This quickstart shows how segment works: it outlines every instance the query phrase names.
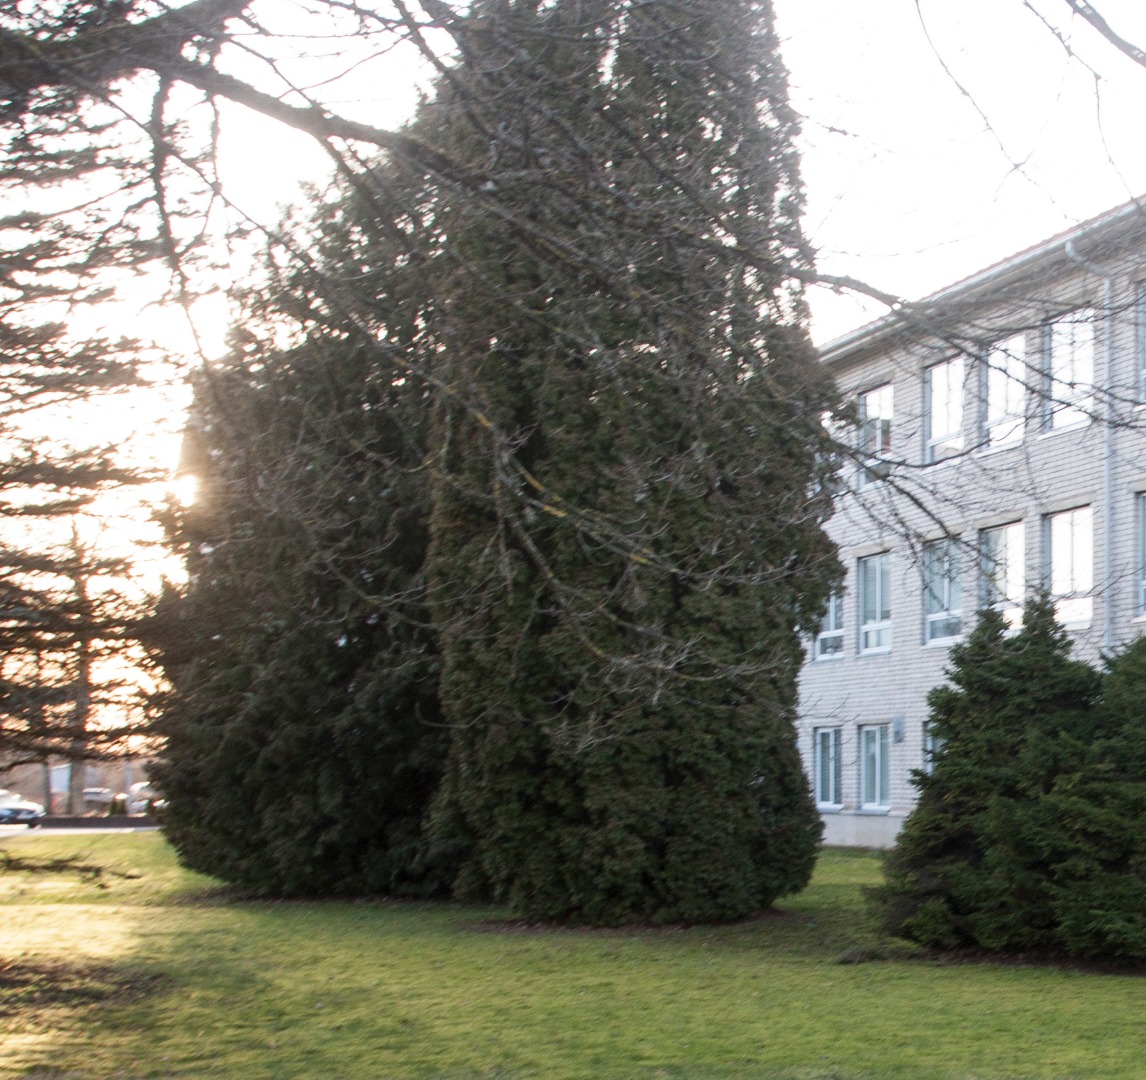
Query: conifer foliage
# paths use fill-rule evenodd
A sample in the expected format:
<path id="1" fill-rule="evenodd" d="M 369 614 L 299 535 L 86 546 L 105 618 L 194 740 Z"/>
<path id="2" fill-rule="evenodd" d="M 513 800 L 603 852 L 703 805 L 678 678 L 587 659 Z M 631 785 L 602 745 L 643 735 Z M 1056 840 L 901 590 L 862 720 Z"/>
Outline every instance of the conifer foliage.
<path id="1" fill-rule="evenodd" d="M 370 358 L 337 338 L 315 336 L 299 351 L 214 376 L 201 384 L 187 443 L 187 464 L 199 476 L 203 497 L 183 515 L 181 534 L 193 581 L 185 596 L 162 605 L 148 634 L 173 683 L 160 726 L 168 745 L 157 778 L 169 801 L 164 827 L 186 864 L 264 895 L 433 895 L 447 884 L 421 831 L 422 817 L 442 767 L 446 739 L 437 699 L 438 655 L 424 605 L 421 570 L 426 544 L 424 494 L 417 482 L 423 411 L 407 387 L 372 378 Z"/>
<path id="2" fill-rule="evenodd" d="M 487 5 L 457 81 L 426 118 L 488 171 L 499 202 L 450 214 L 450 243 L 467 258 L 451 260 L 441 315 L 447 385 L 472 387 L 481 412 L 439 399 L 430 574 L 450 609 L 440 611 L 443 706 L 453 725 L 449 769 L 434 813 L 439 833 L 457 829 L 473 846 L 460 888 L 492 893 L 533 915 L 601 921 L 727 919 L 757 909 L 806 882 L 819 832 L 791 732 L 799 626 L 812 618 L 837 567 L 819 526 L 827 504 L 814 487 L 819 412 L 831 402 L 789 296 L 789 260 L 802 258 L 790 119 L 771 30 L 748 3 Z"/>
<path id="3" fill-rule="evenodd" d="M 836 402 L 807 338 L 799 280 L 809 275 L 790 111 L 768 4 L 741 1 L 482 0 L 448 23 L 457 55 L 407 131 L 431 166 L 394 158 L 358 175 L 315 227 L 326 257 L 314 274 L 295 273 L 279 306 L 311 326 L 329 325 L 365 359 L 357 378 L 388 384 L 402 401 L 322 425 L 324 465 L 313 474 L 288 466 L 304 492 L 316 474 L 345 497 L 342 454 L 353 464 L 373 429 L 418 427 L 420 451 L 394 464 L 406 487 L 399 503 L 426 527 L 426 559 L 417 568 L 419 599 L 433 615 L 434 688 L 447 743 L 426 824 L 427 850 L 459 859 L 455 893 L 504 900 L 523 915 L 604 923 L 730 919 L 753 911 L 807 883 L 821 830 L 797 753 L 793 725 L 801 630 L 813 626 L 840 568 L 821 526 L 830 509 L 822 414 Z M 231 741 L 235 712 L 249 712 L 251 662 L 211 676 L 225 691 L 210 736 L 195 710 L 180 707 L 169 780 L 180 848 L 203 868 L 224 855 L 192 856 L 212 825 L 178 772 L 207 792 L 219 783 L 212 768 L 188 768 L 207 745 Z M 312 598 L 335 562 L 314 563 L 327 541 L 287 551 L 275 592 L 291 610 L 287 629 L 259 614 L 238 635 L 263 625 L 263 639 L 220 649 L 287 650 L 286 633 L 310 633 Z M 317 516 L 375 536 L 374 557 L 387 564 L 386 529 L 365 525 L 381 476 L 354 485 L 355 507 Z M 304 344 L 292 361 L 291 393 L 319 416 L 325 361 Z M 203 428 L 214 460 L 264 487 L 273 454 L 249 474 L 241 452 L 251 433 L 241 420 L 232 454 L 212 426 Z M 294 672 L 286 668 L 253 750 L 269 763 Z M 206 634 L 212 608 L 234 596 L 198 574 L 188 602 Z M 291 778 L 276 765 L 244 800 L 260 808 L 281 797 Z M 287 458 L 314 438 L 312 426 L 287 423 L 277 452 Z M 268 386 L 259 408 L 277 414 L 283 386 Z M 388 608 L 393 594 L 374 587 L 363 610 Z M 220 566 L 225 546 L 210 542 L 203 566 Z M 324 703 L 309 702 L 312 725 L 323 727 Z M 381 728 L 395 717 L 361 708 Z M 307 576 L 288 567 L 307 550 Z M 361 661 L 393 668 L 394 654 Z M 340 685 L 358 701 L 358 676 Z M 272 845 L 288 851 L 285 824 Z M 251 521 L 251 551 L 263 524 Z"/>
<path id="4" fill-rule="evenodd" d="M 1110 662 L 1104 674 L 1070 657 L 1070 643 L 1046 597 L 1037 597 L 1026 606 L 1022 630 L 1009 636 L 999 613 L 986 611 L 966 642 L 952 650 L 950 683 L 931 692 L 931 725 L 942 746 L 930 774 L 917 776 L 919 804 L 906 821 L 885 868 L 886 882 L 875 898 L 890 931 L 936 948 L 972 947 L 994 951 L 1121 959 L 1146 958 L 1146 919 L 1140 902 L 1146 882 L 1146 765 L 1142 704 L 1146 673 L 1146 647 L 1141 640 Z"/>

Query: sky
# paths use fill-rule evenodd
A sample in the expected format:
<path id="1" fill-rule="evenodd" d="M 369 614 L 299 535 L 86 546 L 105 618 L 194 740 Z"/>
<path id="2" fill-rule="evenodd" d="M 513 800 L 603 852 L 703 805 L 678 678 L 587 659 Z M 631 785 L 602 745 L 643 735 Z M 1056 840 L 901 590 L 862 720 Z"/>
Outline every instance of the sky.
<path id="1" fill-rule="evenodd" d="M 806 226 L 824 272 L 851 275 L 909 300 L 918 298 L 1146 190 L 1146 139 L 1142 138 L 1142 105 L 1146 100 L 1146 69 L 1121 54 L 1070 11 L 1068 0 L 773 0 L 794 104 L 804 118 L 801 146 L 807 198 Z M 275 206 L 298 196 L 298 176 L 320 175 L 326 162 L 306 137 L 234 111 L 224 133 L 229 193 L 263 219 Z M 416 99 L 417 79 L 402 57 L 391 55 L 345 83 L 340 104 L 350 115 L 380 125 L 397 124 Z M 821 344 L 881 314 L 881 308 L 821 290 L 812 295 L 813 335 Z M 1139 0 L 1093 0 L 1114 30 L 1146 47 L 1146 4 Z M 295 0 L 271 0 L 286 19 Z"/>
<path id="2" fill-rule="evenodd" d="M 1072 12 L 1063 0 L 774 0 L 793 104 L 805 118 L 801 145 L 807 198 L 806 230 L 818 250 L 822 272 L 853 275 L 888 292 L 913 300 L 1146 191 L 1146 141 L 1143 136 L 1146 70 L 1118 52 Z M 820 291 L 812 297 L 814 337 L 822 344 L 882 312 Z M 1139 0 L 1094 0 L 1093 4 L 1119 34 L 1146 47 L 1146 5 Z"/>
<path id="3" fill-rule="evenodd" d="M 804 118 L 801 145 L 807 200 L 805 226 L 825 273 L 854 276 L 886 292 L 914 300 L 1146 190 L 1146 140 L 1141 136 L 1146 70 L 1118 52 L 1071 12 L 1065 0 L 773 0 L 794 106 Z M 308 138 L 233 107 L 224 107 L 223 174 L 229 198 L 267 225 L 277 222 L 280 205 L 300 198 L 300 181 L 323 177 L 328 161 Z M 340 110 L 380 126 L 396 126 L 417 100 L 418 74 L 399 54 L 353 68 L 353 77 L 331 91 Z M 884 313 L 878 305 L 817 288 L 811 295 L 814 339 L 822 344 Z M 130 317 L 134 326 L 169 350 L 193 352 L 185 320 L 178 312 L 153 304 Z M 1121 34 L 1146 46 L 1146 4 L 1139 0 L 1094 0 L 1096 7 Z M 200 302 L 197 321 L 207 356 L 221 355 L 230 316 L 218 296 Z M 311 40 L 312 60 L 289 60 L 300 83 L 328 62 Z M 147 452 L 174 462 L 178 452 L 177 421 L 167 425 L 166 448 Z M 264 0 L 260 9 L 289 17 L 298 0 Z M 169 421 L 181 411 L 173 401 L 164 407 Z M 124 317 L 109 307 L 99 313 L 115 322 Z M 287 37 L 283 48 L 298 49 L 298 40 Z"/>

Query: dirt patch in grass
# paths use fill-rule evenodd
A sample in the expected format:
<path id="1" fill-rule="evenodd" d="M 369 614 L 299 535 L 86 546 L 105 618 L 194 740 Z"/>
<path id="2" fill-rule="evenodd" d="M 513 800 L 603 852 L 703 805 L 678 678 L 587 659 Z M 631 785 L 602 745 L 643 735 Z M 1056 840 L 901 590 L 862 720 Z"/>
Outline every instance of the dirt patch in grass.
<path id="1" fill-rule="evenodd" d="M 163 973 L 118 965 L 60 962 L 38 959 L 0 961 L 0 1018 L 26 1016 L 29 1012 L 59 1008 L 77 1008 L 93 1004 L 124 1004 L 163 992 L 171 982 Z"/>
<path id="2" fill-rule="evenodd" d="M 138 873 L 121 871 L 94 863 L 81 861 L 78 857 L 70 856 L 47 858 L 28 858 L 15 856 L 6 851 L 0 851 L 0 873 L 9 872 L 13 873 L 22 872 L 39 875 L 75 874 L 83 881 L 94 885 L 100 889 L 108 889 L 106 878 L 119 879 L 127 881 L 137 880 L 142 876 Z"/>

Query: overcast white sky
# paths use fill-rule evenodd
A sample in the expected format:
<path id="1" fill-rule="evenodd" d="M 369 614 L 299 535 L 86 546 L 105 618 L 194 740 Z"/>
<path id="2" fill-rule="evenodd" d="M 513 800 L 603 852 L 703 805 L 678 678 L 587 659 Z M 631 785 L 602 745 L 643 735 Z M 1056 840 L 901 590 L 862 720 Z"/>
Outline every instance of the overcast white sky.
<path id="1" fill-rule="evenodd" d="M 795 107 L 805 116 L 803 164 L 808 197 L 807 231 L 819 249 L 821 270 L 857 276 L 888 291 L 915 299 L 1146 190 L 1146 71 L 1108 44 L 1058 0 L 774 0 Z M 814 296 L 815 336 L 821 343 L 881 313 L 826 296 Z M 1092 0 L 1117 32 L 1146 48 L 1146 4 L 1140 0 Z M 1044 26 L 1043 18 L 1059 29 L 1074 55 Z"/>
<path id="2" fill-rule="evenodd" d="M 826 273 L 847 274 L 912 300 L 1146 191 L 1146 70 L 1117 51 L 1071 12 L 1067 0 L 774 0 L 794 104 L 805 118 L 802 150 L 807 199 L 806 227 Z M 252 117 L 237 118 L 224 130 L 234 149 L 227 191 L 265 220 L 274 218 L 272 206 L 297 194 L 296 175 L 323 173 L 327 161 L 307 138 Z M 416 99 L 407 74 L 385 79 L 402 66 L 393 54 L 350 85 L 370 100 L 341 103 L 351 113 L 380 125 L 397 124 Z M 814 336 L 821 344 L 883 313 L 879 307 L 824 292 L 813 293 Z M 1146 48 L 1145 0 L 1092 0 L 1116 31 Z M 226 316 L 208 319 L 221 331 Z M 286 0 L 280 9 L 286 16 L 294 7 Z"/>
<path id="3" fill-rule="evenodd" d="M 860 278 L 887 291 L 915 299 L 1146 190 L 1145 70 L 1117 51 L 1058 0 L 774 0 L 794 104 L 805 118 L 802 151 L 808 199 L 807 230 L 819 250 L 822 270 Z M 228 188 L 241 204 L 289 199 L 296 167 L 325 168 L 324 158 L 306 138 L 254 119 L 230 129 L 238 163 Z M 370 101 L 345 103 L 351 112 L 378 124 L 396 124 L 415 99 L 404 79 L 380 79 L 376 73 L 354 85 L 369 88 Z M 822 343 L 882 313 L 880 308 L 825 294 L 812 296 L 815 338 Z M 1146 48 L 1145 0 L 1092 0 L 1116 31 Z M 389 74 L 397 61 L 392 54 L 385 62 Z"/>

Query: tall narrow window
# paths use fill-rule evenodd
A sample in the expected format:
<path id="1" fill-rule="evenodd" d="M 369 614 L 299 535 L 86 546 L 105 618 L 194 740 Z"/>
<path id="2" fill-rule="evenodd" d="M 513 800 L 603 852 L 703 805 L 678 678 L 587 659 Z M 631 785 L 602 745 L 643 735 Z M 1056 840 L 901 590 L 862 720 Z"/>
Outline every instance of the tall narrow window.
<path id="1" fill-rule="evenodd" d="M 1046 520 L 1048 585 L 1055 602 L 1056 617 L 1065 625 L 1088 623 L 1092 616 L 1093 564 L 1093 509 L 1088 506 L 1050 515 Z"/>
<path id="2" fill-rule="evenodd" d="M 957 357 L 925 369 L 924 375 L 925 413 L 924 421 L 925 459 L 928 463 L 937 462 L 961 451 L 963 447 L 964 362 L 962 357 Z"/>
<path id="3" fill-rule="evenodd" d="M 821 415 L 822 441 L 816 453 L 817 473 L 825 478 L 825 487 L 834 495 L 841 489 L 840 476 L 844 447 L 851 442 L 851 432 L 847 430 L 842 422 L 836 420 L 830 411 L 824 411 Z"/>
<path id="4" fill-rule="evenodd" d="M 1092 401 L 1094 373 L 1094 337 L 1095 315 L 1090 309 L 1082 309 L 1063 317 L 1048 325 L 1046 332 L 1047 370 L 1049 385 L 1049 428 L 1058 429 L 1087 420 Z"/>
<path id="5" fill-rule="evenodd" d="M 980 563 L 982 590 L 980 601 L 983 606 L 1001 611 L 1008 624 L 1015 627 L 1021 624 L 1025 589 L 1025 542 L 1023 522 L 1017 522 L 983 530 L 980 535 Z"/>
<path id="6" fill-rule="evenodd" d="M 822 806 L 841 806 L 841 774 L 840 731 L 838 727 L 814 729 L 814 762 L 815 794 L 817 803 Z"/>
<path id="7" fill-rule="evenodd" d="M 890 805 L 889 784 L 889 725 L 862 726 L 860 730 L 861 752 L 861 804 L 864 809 L 884 808 Z"/>
<path id="8" fill-rule="evenodd" d="M 1138 493 L 1135 498 L 1137 563 L 1136 600 L 1136 610 L 1138 615 L 1146 615 L 1146 493 Z"/>
<path id="9" fill-rule="evenodd" d="M 935 763 L 945 744 L 945 740 L 936 734 L 934 727 L 930 722 L 924 722 L 922 744 L 923 754 L 922 771 L 929 774 L 934 770 Z"/>
<path id="10" fill-rule="evenodd" d="M 987 446 L 993 448 L 1020 441 L 1023 437 L 1029 376 L 1026 358 L 1026 334 L 1017 334 L 991 347 L 987 353 L 983 388 L 984 414 L 984 438 Z"/>
<path id="11" fill-rule="evenodd" d="M 957 541 L 948 538 L 925 545 L 923 553 L 925 639 L 929 642 L 957 637 L 962 632 L 962 583 L 960 551 Z"/>
<path id="12" fill-rule="evenodd" d="M 827 608 L 821 622 L 821 628 L 815 639 L 814 648 L 814 659 L 842 656 L 844 647 L 843 600 L 841 593 L 833 592 L 829 598 Z"/>
<path id="13" fill-rule="evenodd" d="M 888 456 L 891 450 L 893 411 L 893 387 L 889 383 L 861 395 L 858 400 L 860 449 L 864 464 L 860 474 L 860 485 L 886 476 L 889 470 Z"/>
<path id="14" fill-rule="evenodd" d="M 860 649 L 864 652 L 885 651 L 891 647 L 890 572 L 890 557 L 887 552 L 859 560 L 858 569 L 860 612 Z"/>
<path id="15" fill-rule="evenodd" d="M 1136 326 L 1137 394 L 1138 403 L 1146 403 L 1146 282 L 1137 284 L 1135 317 Z"/>

